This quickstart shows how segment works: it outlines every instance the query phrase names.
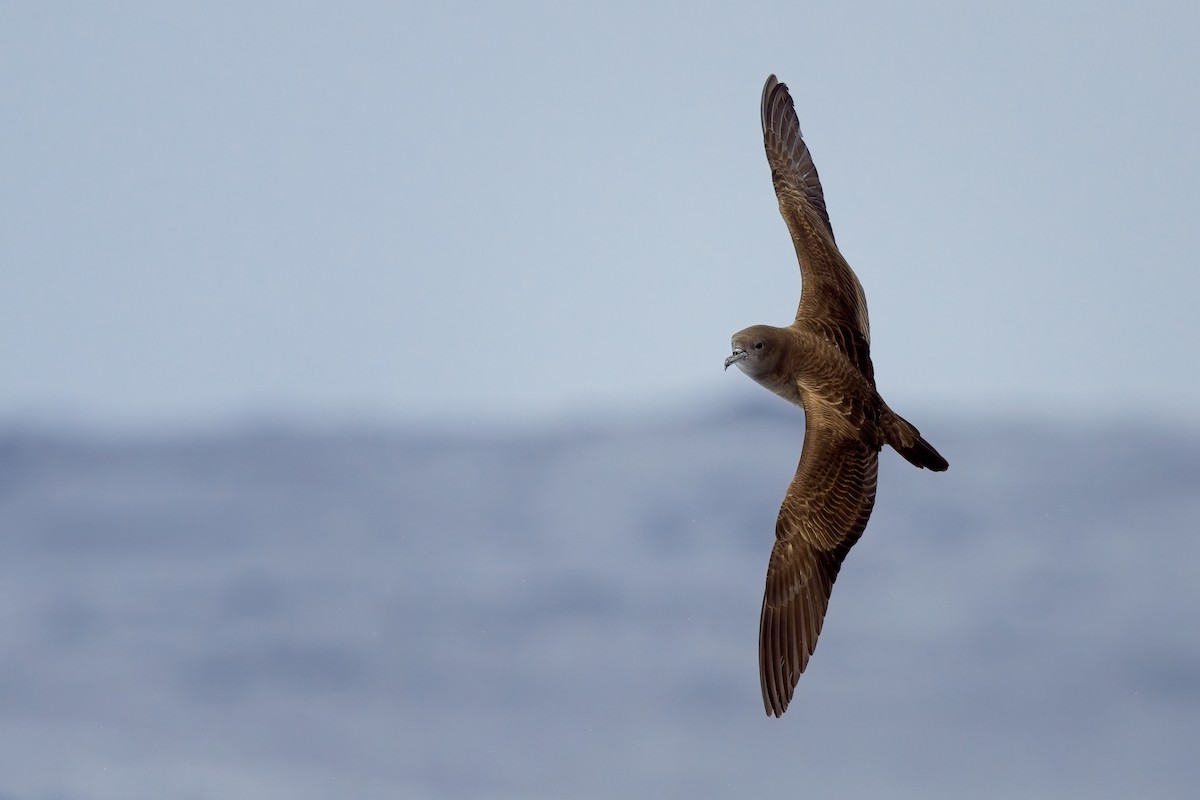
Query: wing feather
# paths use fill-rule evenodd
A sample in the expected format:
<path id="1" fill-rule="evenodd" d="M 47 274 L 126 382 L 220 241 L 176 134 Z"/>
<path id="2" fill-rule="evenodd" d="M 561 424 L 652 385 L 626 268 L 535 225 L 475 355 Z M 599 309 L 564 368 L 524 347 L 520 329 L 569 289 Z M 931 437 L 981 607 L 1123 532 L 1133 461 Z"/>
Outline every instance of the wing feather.
<path id="1" fill-rule="evenodd" d="M 803 138 L 788 87 L 771 75 L 764 86 L 761 113 L 765 149 L 781 213 L 790 231 L 802 272 L 802 291 L 796 318 L 829 320 L 847 328 L 868 344 L 870 337 L 865 294 L 856 276 L 837 248 L 825 203 L 823 189 L 810 152 Z"/>
<path id="2" fill-rule="evenodd" d="M 833 585 L 845 556 L 863 533 L 874 504 L 877 481 L 878 448 L 840 434 L 806 407 L 806 434 L 798 469 L 787 491 L 777 519 L 776 540 L 769 563 L 760 622 L 760 678 L 766 712 L 778 716 L 782 715 L 817 643 Z"/>

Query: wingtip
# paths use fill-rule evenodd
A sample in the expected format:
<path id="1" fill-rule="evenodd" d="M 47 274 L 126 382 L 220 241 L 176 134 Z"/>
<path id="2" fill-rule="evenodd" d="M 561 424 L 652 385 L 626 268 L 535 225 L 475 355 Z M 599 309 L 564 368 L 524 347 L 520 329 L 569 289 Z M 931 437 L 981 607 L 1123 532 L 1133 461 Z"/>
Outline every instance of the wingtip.
<path id="1" fill-rule="evenodd" d="M 777 612 L 771 610 L 764 595 L 763 611 L 760 621 L 759 657 L 760 684 L 766 714 L 777 718 L 782 716 L 788 707 L 795 689 L 797 676 L 793 674 L 784 653 L 795 650 L 795 641 L 789 642 L 787 634 Z"/>
<path id="2" fill-rule="evenodd" d="M 769 717 L 780 718 L 783 716 L 791 700 L 791 692 L 787 692 L 780 695 L 774 695 L 770 697 L 764 697 L 766 709 L 766 713 Z"/>
<path id="3" fill-rule="evenodd" d="M 786 710 L 789 703 L 790 698 L 786 696 L 778 697 L 773 694 L 768 694 L 764 687 L 763 698 L 766 717 L 781 718 Z"/>
<path id="4" fill-rule="evenodd" d="M 761 114 L 764 131 L 769 127 L 770 112 L 775 94 L 780 91 L 787 93 L 787 86 L 779 81 L 774 73 L 769 75 L 764 84 L 761 102 Z"/>

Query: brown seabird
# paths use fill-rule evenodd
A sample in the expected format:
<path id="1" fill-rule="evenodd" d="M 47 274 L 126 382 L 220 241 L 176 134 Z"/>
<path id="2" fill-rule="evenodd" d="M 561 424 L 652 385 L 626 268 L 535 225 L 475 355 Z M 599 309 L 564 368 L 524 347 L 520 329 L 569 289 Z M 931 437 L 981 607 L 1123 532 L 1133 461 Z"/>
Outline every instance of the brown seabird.
<path id="1" fill-rule="evenodd" d="M 761 613 L 759 651 L 761 687 L 767 715 L 782 716 L 791 699 L 797 682 L 815 648 L 834 581 L 849 550 L 863 534 L 876 497 L 878 452 L 887 443 L 915 466 L 943 472 L 949 464 L 909 423 L 891 410 L 877 392 L 869 352 L 869 328 L 865 296 L 860 283 L 836 246 L 817 171 L 803 138 L 788 88 L 771 74 L 763 89 L 761 114 L 765 148 L 780 209 L 790 233 L 801 268 L 802 290 L 795 321 L 785 328 L 757 325 L 734 334 L 726 368 L 733 364 L 758 383 L 804 410 L 806 427 L 800 462 L 779 511 Z"/>

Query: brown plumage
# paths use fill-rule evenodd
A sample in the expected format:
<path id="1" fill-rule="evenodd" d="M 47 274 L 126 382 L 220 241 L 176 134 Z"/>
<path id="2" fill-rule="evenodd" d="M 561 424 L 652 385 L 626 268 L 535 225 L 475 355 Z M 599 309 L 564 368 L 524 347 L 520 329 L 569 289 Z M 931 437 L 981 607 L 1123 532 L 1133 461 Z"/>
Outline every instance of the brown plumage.
<path id="1" fill-rule="evenodd" d="M 799 465 L 780 508 L 776 526 L 776 542 L 769 561 L 760 624 L 760 680 L 767 714 L 782 715 L 817 643 L 832 588 L 844 558 L 863 533 L 876 496 L 878 454 L 884 444 L 890 445 L 913 465 L 941 472 L 949 465 L 912 425 L 889 409 L 876 390 L 869 348 L 870 336 L 865 295 L 858 280 L 836 246 L 817 172 L 803 138 L 788 89 L 772 75 L 767 79 L 762 95 L 762 124 L 765 148 L 781 213 L 791 234 L 801 269 L 802 293 L 795 320 L 789 327 L 753 326 L 735 334 L 726 367 L 734 364 L 761 385 L 804 409 L 806 429 Z"/>

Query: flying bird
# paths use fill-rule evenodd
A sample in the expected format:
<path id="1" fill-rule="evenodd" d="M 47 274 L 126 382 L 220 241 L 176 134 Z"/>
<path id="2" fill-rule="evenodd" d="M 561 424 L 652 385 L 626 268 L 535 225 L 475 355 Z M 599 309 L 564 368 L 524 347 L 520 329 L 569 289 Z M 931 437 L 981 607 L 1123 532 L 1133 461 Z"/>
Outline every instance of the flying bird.
<path id="1" fill-rule="evenodd" d="M 920 434 L 915 427 L 890 409 L 876 389 L 869 349 L 870 338 L 866 301 L 862 286 L 835 243 L 818 174 L 802 135 L 788 87 L 771 74 L 763 88 L 761 118 L 765 148 L 780 211 L 790 233 L 800 265 L 802 289 L 795 320 L 787 327 L 756 325 L 734 334 L 725 369 L 734 364 L 754 381 L 804 410 L 806 429 L 798 467 L 784 497 L 776 523 L 776 541 L 769 561 L 760 621 L 759 658 L 761 687 L 767 715 L 783 715 L 818 640 L 834 581 L 847 554 L 862 535 L 874 505 L 877 483 L 878 454 L 886 443 L 915 466 L 943 472 L 949 464 Z"/>

